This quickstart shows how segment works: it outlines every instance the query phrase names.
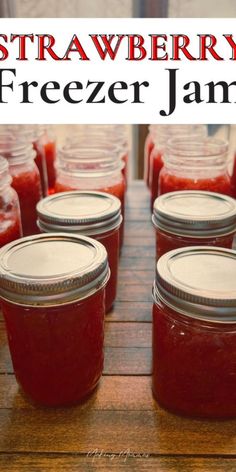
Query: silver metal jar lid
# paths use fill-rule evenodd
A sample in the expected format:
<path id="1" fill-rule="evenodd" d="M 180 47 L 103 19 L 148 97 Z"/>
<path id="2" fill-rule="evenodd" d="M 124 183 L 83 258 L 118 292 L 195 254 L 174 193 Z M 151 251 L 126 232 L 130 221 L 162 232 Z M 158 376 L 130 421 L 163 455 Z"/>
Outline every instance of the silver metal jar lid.
<path id="1" fill-rule="evenodd" d="M 96 235 L 119 228 L 122 221 L 121 210 L 121 204 L 119 199 L 107 193 L 91 191 L 71 191 L 52 195 L 40 201 L 37 206 L 38 218 L 38 225 L 41 230 L 46 232 L 59 231 L 84 234 L 85 235 Z"/>
<path id="2" fill-rule="evenodd" d="M 93 239 L 82 236 L 69 235 L 64 233 L 50 233 L 28 237 L 17 240 L 3 247 L 0 251 L 0 297 L 17 304 L 47 306 L 62 304 L 88 297 L 105 285 L 109 277 L 109 271 L 107 259 L 107 253 L 103 245 Z"/>
<path id="3" fill-rule="evenodd" d="M 153 215 L 152 220 L 155 227 L 170 233 L 181 236 L 185 236 L 201 238 L 214 237 L 230 234 L 236 231 L 236 201 L 232 198 L 228 196 L 216 193 L 204 191 L 180 191 L 165 194 L 157 198 L 154 203 Z"/>
<path id="4" fill-rule="evenodd" d="M 168 306 L 174 310 L 186 316 L 194 318 L 223 323 L 228 322 L 236 322 L 236 251 L 220 248 L 195 246 L 183 248 L 171 251 L 160 258 L 157 264 L 153 293 L 155 301 L 161 300 Z"/>

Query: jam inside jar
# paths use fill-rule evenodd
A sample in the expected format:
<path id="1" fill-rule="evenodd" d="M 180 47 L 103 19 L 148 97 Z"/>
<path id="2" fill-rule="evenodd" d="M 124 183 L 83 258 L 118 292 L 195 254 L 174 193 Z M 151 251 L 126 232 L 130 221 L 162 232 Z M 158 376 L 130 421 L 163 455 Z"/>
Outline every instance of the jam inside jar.
<path id="1" fill-rule="evenodd" d="M 214 246 L 232 249 L 234 237 L 236 230 L 236 201 L 232 198 L 228 196 L 212 192 L 196 191 L 179 191 L 162 195 L 155 200 L 152 219 L 156 235 L 156 260 L 164 254 L 169 251 L 183 247 L 190 246 Z"/>
<path id="2" fill-rule="evenodd" d="M 201 142 L 206 136 L 206 129 L 205 125 L 157 125 L 152 132 L 154 144 L 150 157 L 149 184 L 151 192 L 151 211 L 153 208 L 153 204 L 155 200 L 160 193 L 159 188 L 159 181 L 163 167 L 164 163 L 164 156 L 166 153 L 167 143 L 176 136 L 179 141 L 193 139 Z M 177 170 L 179 167 L 180 162 L 177 163 Z M 162 190 L 161 193 L 165 193 Z"/>
<path id="3" fill-rule="evenodd" d="M 14 189 L 10 185 L 12 180 L 9 173 L 9 166 L 7 160 L 0 156 L 0 247 L 1 247 L 10 242 L 21 237 L 22 235 L 21 220 L 19 202 L 18 197 Z"/>
<path id="4" fill-rule="evenodd" d="M 233 189 L 231 179 L 228 170 L 228 143 L 222 140 L 213 138 L 199 139 L 198 141 L 194 138 L 174 138 L 168 141 L 167 148 L 164 155 L 164 165 L 159 175 L 159 184 L 158 195 L 175 191 L 188 190 L 203 190 L 233 196 Z"/>
<path id="5" fill-rule="evenodd" d="M 9 171 L 12 178 L 12 186 L 18 195 L 20 206 L 23 235 L 27 236 L 38 233 L 36 205 L 42 197 L 42 192 L 40 176 L 39 172 L 34 160 L 35 158 L 35 152 L 31 144 L 27 140 L 21 141 L 20 138 L 9 133 L 0 134 L 0 155 L 6 158 L 9 164 Z"/>
<path id="6" fill-rule="evenodd" d="M 32 401 L 45 406 L 69 406 L 80 402 L 95 389 L 102 372 L 103 363 L 104 312 L 105 286 L 109 275 L 106 250 L 100 243 L 90 238 L 54 233 L 50 235 L 42 235 L 22 239 L 8 245 L 0 251 L 0 271 L 1 275 L 0 290 L 2 308 L 7 330 L 8 340 L 16 379 L 24 392 Z M 8 262 L 11 268 L 9 273 Z"/>
<path id="7" fill-rule="evenodd" d="M 38 224 L 41 231 L 46 232 L 62 231 L 75 234 L 80 234 L 91 237 L 101 242 L 106 248 L 110 270 L 110 278 L 107 284 L 106 289 L 105 305 L 106 313 L 110 310 L 116 298 L 118 273 L 119 253 L 119 229 L 122 221 L 121 210 L 121 205 L 119 199 L 111 195 L 105 193 L 88 191 L 73 191 L 55 194 L 40 201 L 37 206 L 38 216 Z"/>
<path id="8" fill-rule="evenodd" d="M 122 247 L 124 238 L 125 195 L 126 191 L 124 176 L 122 175 L 123 163 L 114 155 L 101 149 L 89 148 L 74 149 L 63 147 L 58 154 L 57 171 L 57 175 L 55 187 L 55 193 L 77 190 L 88 190 L 108 193 L 117 197 L 121 203 L 121 211 L 123 219 L 120 228 L 120 248 Z"/>
<path id="9" fill-rule="evenodd" d="M 153 293 L 154 297 L 153 316 L 153 394 L 160 405 L 173 413 L 191 417 L 201 417 L 215 419 L 224 419 L 236 417 L 236 353 L 235 349 L 236 335 L 236 292 L 235 287 L 236 265 L 236 255 L 234 251 L 216 248 L 198 247 L 174 250 L 160 258 L 157 265 L 157 271 Z"/>

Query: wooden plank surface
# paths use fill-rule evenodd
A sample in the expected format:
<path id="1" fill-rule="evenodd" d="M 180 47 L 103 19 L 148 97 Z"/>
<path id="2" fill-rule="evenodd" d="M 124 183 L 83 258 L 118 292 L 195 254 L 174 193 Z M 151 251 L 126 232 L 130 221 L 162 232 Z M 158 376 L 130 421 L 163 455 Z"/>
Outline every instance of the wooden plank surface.
<path id="1" fill-rule="evenodd" d="M 217 422 L 192 420 L 172 415 L 160 408 L 152 397 L 151 384 L 151 323 L 152 301 L 151 292 L 154 275 L 155 259 L 155 247 L 154 232 L 151 224 L 148 193 L 141 182 L 133 183 L 127 199 L 126 226 L 125 244 L 120 262 L 119 283 L 117 301 L 111 312 L 106 316 L 105 333 L 105 359 L 104 374 L 97 390 L 82 406 L 64 409 L 45 409 L 32 405 L 21 393 L 15 379 L 8 349 L 4 324 L 0 317 L 0 469 L 7 472 L 70 471 L 147 471 L 179 471 L 183 472 L 236 471 L 236 421 Z"/>

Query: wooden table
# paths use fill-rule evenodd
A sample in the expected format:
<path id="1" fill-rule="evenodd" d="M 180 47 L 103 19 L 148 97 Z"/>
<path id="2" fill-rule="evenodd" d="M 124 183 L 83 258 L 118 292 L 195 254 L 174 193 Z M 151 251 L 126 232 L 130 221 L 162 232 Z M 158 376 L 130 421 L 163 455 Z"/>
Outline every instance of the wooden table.
<path id="1" fill-rule="evenodd" d="M 151 289 L 154 273 L 154 236 L 150 219 L 148 194 L 142 182 L 135 182 L 130 189 L 127 202 L 125 247 L 121 258 L 118 297 L 114 310 L 106 317 L 105 362 L 104 375 L 97 391 L 84 405 L 74 408 L 49 410 L 34 407 L 25 400 L 19 392 L 13 373 L 2 319 L 0 326 L 0 471 L 26 471 L 30 472 L 47 471 L 63 472 L 110 471 L 185 471 L 236 471 L 236 421 L 213 422 L 184 419 L 170 414 L 160 409 L 153 399 L 151 391 Z"/>

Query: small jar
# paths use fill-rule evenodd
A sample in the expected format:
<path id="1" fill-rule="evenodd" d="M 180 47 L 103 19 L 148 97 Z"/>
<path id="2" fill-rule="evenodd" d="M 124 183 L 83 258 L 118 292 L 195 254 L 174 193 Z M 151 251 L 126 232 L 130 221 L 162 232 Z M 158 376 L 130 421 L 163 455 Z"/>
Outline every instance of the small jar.
<path id="1" fill-rule="evenodd" d="M 197 191 L 180 191 L 162 195 L 155 200 L 152 220 L 156 231 L 156 256 L 157 260 L 164 254 L 169 251 L 183 247 L 201 245 L 222 247 L 232 249 L 234 236 L 236 229 L 236 201 L 232 198 L 228 196 L 211 192 Z"/>
<path id="2" fill-rule="evenodd" d="M 106 313 L 110 310 L 116 298 L 118 273 L 119 251 L 119 229 L 122 221 L 121 210 L 121 205 L 119 199 L 111 195 L 104 193 L 88 191 L 90 192 L 75 191 L 55 194 L 40 201 L 37 206 L 38 216 L 38 226 L 42 232 L 48 232 L 61 231 L 76 234 L 80 234 L 91 237 L 101 242 L 106 248 L 111 275 L 106 287 Z"/>
<path id="3" fill-rule="evenodd" d="M 6 244 L 19 238 L 22 236 L 22 232 L 20 210 L 18 197 L 16 192 L 11 186 L 12 179 L 9 173 L 9 165 L 6 159 L 0 156 L 0 248 Z"/>
<path id="4" fill-rule="evenodd" d="M 10 134 L 0 135 L 0 154 L 8 160 L 9 166 L 9 171 L 12 178 L 12 187 L 14 188 L 18 195 L 20 205 L 23 235 L 26 236 L 38 233 L 36 205 L 42 197 L 42 191 L 39 171 L 35 163 L 35 152 L 33 149 L 32 145 L 27 142 L 22 142 L 14 136 Z"/>
<path id="5" fill-rule="evenodd" d="M 198 141 L 191 138 L 173 138 L 168 143 L 166 152 L 164 158 L 164 166 L 161 171 L 159 177 L 159 195 L 173 191 L 186 190 L 205 190 L 232 196 L 232 186 L 230 177 L 228 171 L 228 142 L 212 138 L 208 138 Z"/>
<path id="6" fill-rule="evenodd" d="M 171 251 L 160 258 L 157 264 L 156 278 L 153 293 L 154 298 L 153 315 L 153 394 L 160 405 L 173 413 L 192 417 L 219 418 L 236 418 L 236 290 L 235 286 L 236 274 L 236 252 L 231 250 L 208 247 L 193 247 Z"/>
<path id="7" fill-rule="evenodd" d="M 180 140 L 189 139 L 195 139 L 201 142 L 206 136 L 207 131 L 205 125 L 160 125 L 155 131 L 153 135 L 154 143 L 154 147 L 151 153 L 150 160 L 150 176 L 149 183 L 150 181 L 151 199 L 151 210 L 152 210 L 154 202 L 160 192 L 159 189 L 159 176 L 164 164 L 164 155 L 166 151 L 167 144 L 172 137 L 173 141 L 175 136 Z"/>
<path id="8" fill-rule="evenodd" d="M 79 403 L 94 390 L 102 373 L 103 365 L 103 354 L 105 286 L 109 275 L 106 250 L 100 243 L 90 238 L 62 233 L 51 233 L 22 239 L 8 245 L 0 250 L 0 294 L 4 319 L 6 324 L 9 346 L 16 378 L 25 393 L 32 401 L 45 406 L 65 406 Z"/>
<path id="9" fill-rule="evenodd" d="M 124 234 L 125 193 L 125 182 L 122 173 L 122 165 L 111 152 L 107 152 L 100 149 L 90 148 L 77 148 L 73 149 L 64 147 L 58 152 L 57 171 L 57 175 L 55 187 L 55 193 L 76 190 L 88 190 L 104 192 L 115 196 L 121 201 L 121 211 L 123 219 L 120 229 L 120 248 L 123 244 Z"/>

